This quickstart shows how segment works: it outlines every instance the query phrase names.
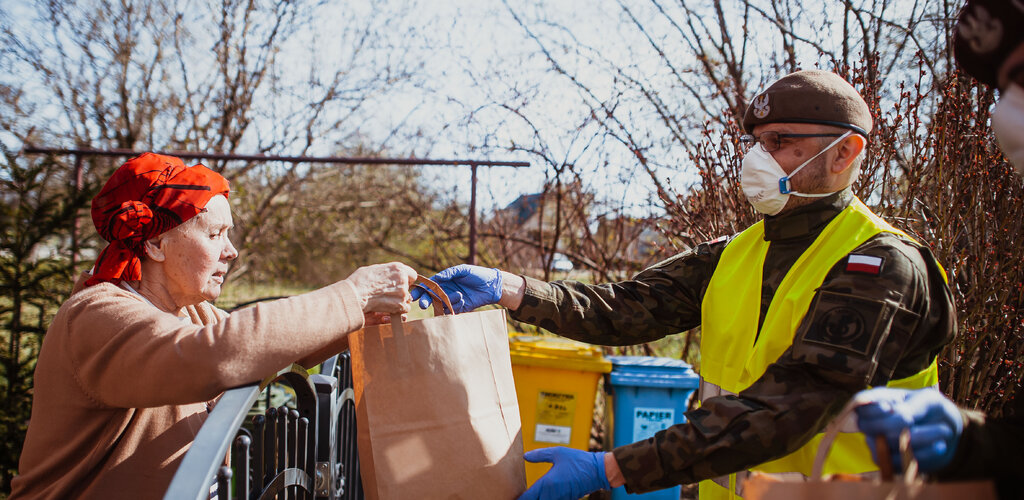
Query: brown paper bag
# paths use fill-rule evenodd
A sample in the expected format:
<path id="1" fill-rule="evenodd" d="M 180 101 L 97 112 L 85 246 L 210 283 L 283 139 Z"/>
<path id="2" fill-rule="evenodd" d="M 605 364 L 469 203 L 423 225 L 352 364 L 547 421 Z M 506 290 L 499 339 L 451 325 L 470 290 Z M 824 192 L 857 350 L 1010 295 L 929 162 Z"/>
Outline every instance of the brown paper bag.
<path id="1" fill-rule="evenodd" d="M 357 440 L 364 491 L 368 500 L 445 499 L 516 499 L 526 488 L 520 417 L 512 374 L 504 310 L 490 310 L 453 315 L 438 315 L 439 302 L 447 303 L 447 296 L 435 301 L 435 317 L 402 323 L 399 317 L 392 317 L 393 324 L 369 327 L 352 335 L 351 343 L 358 432 Z M 431 282 L 435 297 L 443 291 Z"/>
<path id="2" fill-rule="evenodd" d="M 745 483 L 743 493 L 744 500 L 907 500 L 996 500 L 995 488 L 990 481 L 978 481 L 943 483 L 925 483 L 918 477 L 917 464 L 909 450 L 909 432 L 905 431 L 900 440 L 902 460 L 907 465 L 901 478 L 894 478 L 892 466 L 887 458 L 882 459 L 879 480 L 823 480 L 822 475 L 825 460 L 838 433 L 847 419 L 853 418 L 853 409 L 860 403 L 852 401 L 828 427 L 818 449 L 811 478 L 807 481 L 782 479 L 755 473 Z M 880 456 L 886 458 L 890 454 L 885 439 L 880 439 L 877 444 Z"/>

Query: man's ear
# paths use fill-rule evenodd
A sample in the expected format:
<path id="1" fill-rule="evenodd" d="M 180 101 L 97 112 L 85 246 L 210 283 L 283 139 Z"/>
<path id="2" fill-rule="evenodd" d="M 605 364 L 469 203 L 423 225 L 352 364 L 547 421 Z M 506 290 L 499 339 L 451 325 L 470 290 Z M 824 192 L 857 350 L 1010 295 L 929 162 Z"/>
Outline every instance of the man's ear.
<path id="1" fill-rule="evenodd" d="M 165 233 L 145 241 L 143 244 L 146 256 L 150 259 L 156 262 L 163 262 L 166 257 L 165 251 L 163 243 L 166 241 L 164 237 L 166 233 Z"/>
<path id="2" fill-rule="evenodd" d="M 836 148 L 836 155 L 831 164 L 830 170 L 835 174 L 841 173 L 847 169 L 853 164 L 855 159 L 863 152 L 866 146 L 866 139 L 861 135 L 854 133 L 849 136 L 840 143 Z"/>

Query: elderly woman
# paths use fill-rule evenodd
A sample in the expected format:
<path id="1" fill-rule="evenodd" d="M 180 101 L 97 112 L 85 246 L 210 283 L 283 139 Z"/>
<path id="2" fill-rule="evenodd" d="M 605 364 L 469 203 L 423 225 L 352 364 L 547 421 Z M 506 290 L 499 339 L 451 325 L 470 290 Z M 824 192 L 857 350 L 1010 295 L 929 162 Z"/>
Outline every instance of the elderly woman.
<path id="1" fill-rule="evenodd" d="M 364 318 L 408 311 L 409 287 L 416 277 L 414 270 L 398 262 L 360 268 L 344 280 L 300 296 L 264 303 L 229 314 L 208 303 L 219 296 L 229 264 L 238 254 L 227 235 L 233 226 L 226 179 L 201 165 L 186 167 L 179 158 L 146 153 L 121 165 L 92 203 L 92 216 L 98 231 L 109 243 L 97 260 L 91 278 L 79 280 L 70 298 L 59 309 L 45 337 L 36 368 L 33 408 L 18 475 L 12 482 L 12 498 L 160 498 L 208 413 L 208 403 L 228 388 L 260 380 L 295 362 L 310 367 L 347 347 L 347 334 L 364 326 Z"/>

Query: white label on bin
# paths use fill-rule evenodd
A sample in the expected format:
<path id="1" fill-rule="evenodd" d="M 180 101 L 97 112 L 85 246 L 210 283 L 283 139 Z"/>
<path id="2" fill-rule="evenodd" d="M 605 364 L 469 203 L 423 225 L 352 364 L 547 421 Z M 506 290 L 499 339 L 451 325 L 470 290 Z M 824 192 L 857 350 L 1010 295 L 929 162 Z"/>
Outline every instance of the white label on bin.
<path id="1" fill-rule="evenodd" d="M 534 442 L 542 442 L 560 444 L 569 444 L 571 435 L 571 427 L 557 426 L 541 424 L 536 424 Z"/>
<path id="2" fill-rule="evenodd" d="M 639 407 L 634 409 L 633 430 L 633 442 L 642 441 L 654 436 L 657 432 L 665 429 L 673 425 L 674 421 L 674 408 L 643 408 Z"/>

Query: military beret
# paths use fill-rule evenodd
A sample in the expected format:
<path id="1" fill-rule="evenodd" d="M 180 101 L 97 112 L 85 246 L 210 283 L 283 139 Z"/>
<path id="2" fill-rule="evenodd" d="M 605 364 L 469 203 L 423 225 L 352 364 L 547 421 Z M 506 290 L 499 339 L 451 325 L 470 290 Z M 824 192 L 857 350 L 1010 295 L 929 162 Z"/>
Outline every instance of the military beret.
<path id="1" fill-rule="evenodd" d="M 953 46 L 954 56 L 959 66 L 966 72 L 981 82 L 996 87 L 1000 67 L 1010 53 L 1024 42 L 1024 4 L 1018 1 L 998 0 L 969 0 L 961 10 L 953 32 Z"/>
<path id="2" fill-rule="evenodd" d="M 873 122 L 868 106 L 853 86 L 837 74 L 820 70 L 804 70 L 789 74 L 775 82 L 752 100 L 743 117 L 743 127 L 750 134 L 754 127 L 761 124 L 782 122 L 799 123 L 815 123 L 840 127 L 852 130 L 866 137 L 872 128 Z"/>

